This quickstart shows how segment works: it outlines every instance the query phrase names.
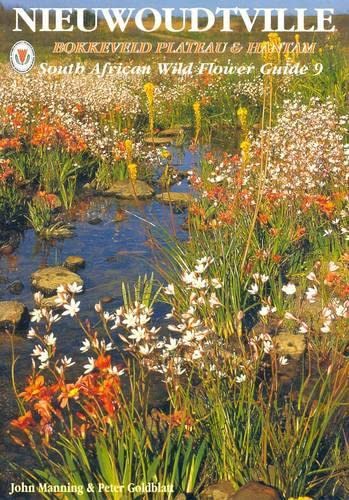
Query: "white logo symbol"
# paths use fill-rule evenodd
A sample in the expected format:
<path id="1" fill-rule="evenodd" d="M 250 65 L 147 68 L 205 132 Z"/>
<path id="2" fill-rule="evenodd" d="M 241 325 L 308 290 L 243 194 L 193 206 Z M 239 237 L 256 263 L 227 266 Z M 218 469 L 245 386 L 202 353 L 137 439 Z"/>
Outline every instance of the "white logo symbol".
<path id="1" fill-rule="evenodd" d="M 10 62 L 13 69 L 19 73 L 25 73 L 29 72 L 32 68 L 34 64 L 35 60 L 35 53 L 34 49 L 31 44 L 26 41 L 17 41 L 13 46 L 10 53 Z"/>

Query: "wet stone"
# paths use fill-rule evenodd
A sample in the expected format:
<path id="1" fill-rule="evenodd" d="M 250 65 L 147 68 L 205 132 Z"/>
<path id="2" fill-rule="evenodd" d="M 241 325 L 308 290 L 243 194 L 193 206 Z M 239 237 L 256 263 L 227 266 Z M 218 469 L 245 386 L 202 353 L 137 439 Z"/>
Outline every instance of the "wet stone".
<path id="1" fill-rule="evenodd" d="M 80 256 L 68 256 L 65 260 L 63 264 L 66 268 L 72 271 L 77 271 L 75 270 L 81 269 L 85 267 L 86 262 L 84 258 Z"/>
<path id="2" fill-rule="evenodd" d="M 57 288 L 61 285 L 66 286 L 75 282 L 78 286 L 83 286 L 83 281 L 81 277 L 77 274 L 73 272 L 62 266 L 55 266 L 53 267 L 47 267 L 39 270 L 33 273 L 31 277 L 32 281 L 32 285 L 35 290 L 41 291 L 44 295 L 49 296 L 55 295 Z"/>
<path id="3" fill-rule="evenodd" d="M 15 330 L 16 331 L 24 330 L 28 327 L 29 321 L 29 313 L 27 307 L 23 303 L 16 301 L 0 301 L 0 330 L 4 330 L 8 329 L 11 331 Z"/>
<path id="4" fill-rule="evenodd" d="M 116 299 L 114 297 L 106 295 L 107 296 L 103 296 L 100 298 L 100 302 L 103 304 L 107 304 L 112 302 Z"/>
<path id="5" fill-rule="evenodd" d="M 87 224 L 93 225 L 97 225 L 103 222 L 101 218 L 97 217 L 93 217 L 95 218 L 90 218 L 87 222 L 89 223 Z"/>
<path id="6" fill-rule="evenodd" d="M 304 353 L 306 348 L 305 338 L 303 334 L 295 334 L 283 332 L 273 337 L 273 343 L 277 352 L 281 355 L 290 356 L 296 359 L 301 357 Z"/>
<path id="7" fill-rule="evenodd" d="M 183 134 L 183 129 L 179 127 L 172 127 L 174 128 L 170 128 L 160 131 L 158 134 L 159 137 L 164 137 L 162 136 L 168 137 L 175 136 Z"/>
<path id="8" fill-rule="evenodd" d="M 234 498 L 234 494 L 236 490 L 233 485 L 230 481 L 221 480 L 216 483 L 209 486 L 200 494 L 199 499 L 202 500 L 230 500 Z"/>
<path id="9" fill-rule="evenodd" d="M 55 310 L 62 309 L 63 307 L 57 304 L 56 299 L 58 299 L 58 295 L 53 295 L 55 296 L 48 297 L 43 299 L 41 302 L 42 307 L 46 308 L 47 309 Z"/>
<path id="10" fill-rule="evenodd" d="M 145 143 L 149 144 L 160 145 L 171 144 L 173 141 L 173 136 L 169 137 L 146 137 L 144 140 Z"/>
<path id="11" fill-rule="evenodd" d="M 113 196 L 119 199 L 134 199 L 135 197 L 141 199 L 146 199 L 151 198 L 154 194 L 154 189 L 145 182 L 140 180 L 136 180 L 133 184 L 128 180 L 125 181 L 118 181 L 113 184 L 110 188 L 102 193 L 105 196 Z"/>
<path id="12" fill-rule="evenodd" d="M 277 490 L 271 487 L 255 481 L 251 481 L 241 488 L 232 496 L 232 500 L 282 500 Z"/>
<path id="13" fill-rule="evenodd" d="M 193 200 L 193 196 L 189 193 L 169 192 L 165 192 L 157 195 L 156 194 L 156 199 L 161 202 L 167 204 L 171 204 L 169 203 L 179 206 L 185 206 L 189 205 L 192 201 Z"/>

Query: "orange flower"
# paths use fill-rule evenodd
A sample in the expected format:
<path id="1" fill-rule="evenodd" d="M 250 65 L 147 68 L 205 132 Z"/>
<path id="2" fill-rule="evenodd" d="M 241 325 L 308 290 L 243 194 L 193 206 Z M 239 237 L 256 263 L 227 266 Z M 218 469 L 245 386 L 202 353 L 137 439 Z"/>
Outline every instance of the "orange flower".
<path id="1" fill-rule="evenodd" d="M 15 427 L 24 431 L 28 431 L 28 428 L 33 427 L 35 426 L 35 422 L 31 411 L 27 411 L 25 414 L 11 421 L 11 426 Z"/>
<path id="2" fill-rule="evenodd" d="M 20 150 L 22 145 L 21 144 L 20 140 L 18 137 L 15 137 L 11 138 L 6 138 L 0 139 L 0 151 L 3 150 L 16 150 L 16 151 Z"/>
<path id="3" fill-rule="evenodd" d="M 72 399 L 77 400 L 79 397 L 79 393 L 80 387 L 75 384 L 66 384 L 62 389 L 62 391 L 58 398 L 58 401 L 60 401 L 60 406 L 61 408 L 65 408 L 68 403 L 69 399 Z"/>
<path id="4" fill-rule="evenodd" d="M 305 235 L 306 231 L 307 230 L 303 227 L 297 227 L 294 238 L 296 241 L 300 239 Z"/>
<path id="5" fill-rule="evenodd" d="M 23 392 L 18 395 L 23 398 L 25 401 L 29 401 L 34 398 L 38 396 L 41 392 L 44 386 L 45 381 L 43 375 L 39 375 L 33 378 L 31 376 L 29 379 L 29 385 L 25 388 Z"/>
<path id="6" fill-rule="evenodd" d="M 55 413 L 52 405 L 49 401 L 45 399 L 42 399 L 38 401 L 38 402 L 34 404 L 34 408 L 40 416 L 41 418 L 41 424 L 44 424 L 51 421 L 52 419 L 52 414 Z"/>
<path id="7" fill-rule="evenodd" d="M 276 254 L 272 256 L 272 260 L 276 263 L 280 263 L 282 259 L 282 256 L 277 254 Z"/>
<path id="8" fill-rule="evenodd" d="M 106 356 L 102 355 L 99 355 L 95 363 L 95 367 L 102 371 L 105 370 L 109 369 L 111 365 L 111 357 L 110 355 Z"/>
<path id="9" fill-rule="evenodd" d="M 329 272 L 326 276 L 324 280 L 324 283 L 331 286 L 331 285 L 337 283 L 340 278 L 338 274 L 334 272 Z"/>
<path id="10" fill-rule="evenodd" d="M 278 235 L 279 231 L 277 228 L 273 227 L 269 229 L 269 233 L 270 235 L 275 237 L 276 236 Z"/>
<path id="11" fill-rule="evenodd" d="M 270 218 L 269 217 L 268 215 L 264 213 L 261 213 L 258 215 L 258 219 L 260 223 L 264 225 L 268 223 Z"/>

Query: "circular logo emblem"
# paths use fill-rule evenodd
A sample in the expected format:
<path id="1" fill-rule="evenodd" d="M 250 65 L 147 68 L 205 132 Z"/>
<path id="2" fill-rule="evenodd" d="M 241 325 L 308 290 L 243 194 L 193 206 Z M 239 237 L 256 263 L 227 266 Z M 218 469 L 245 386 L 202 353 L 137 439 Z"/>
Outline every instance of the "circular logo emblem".
<path id="1" fill-rule="evenodd" d="M 21 73 L 25 73 L 29 72 L 32 68 L 34 64 L 35 60 L 35 53 L 34 49 L 31 44 L 26 41 L 17 41 L 13 46 L 10 53 L 10 62 L 12 67 L 16 72 Z"/>

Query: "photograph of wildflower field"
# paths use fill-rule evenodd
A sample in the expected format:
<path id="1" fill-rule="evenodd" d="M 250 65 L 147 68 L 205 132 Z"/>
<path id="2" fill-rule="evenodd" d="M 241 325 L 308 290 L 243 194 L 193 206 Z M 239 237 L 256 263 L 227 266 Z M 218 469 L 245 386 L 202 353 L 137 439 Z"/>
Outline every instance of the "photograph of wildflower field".
<path id="1" fill-rule="evenodd" d="M 227 64 L 228 54 L 136 54 L 110 55 L 52 54 L 52 44 L 60 38 L 56 33 L 13 33 L 13 11 L 0 6 L 0 405 L 0 498 L 275 500 L 308 499 L 339 500 L 349 498 L 349 233 L 348 62 L 347 15 L 335 16 L 336 32 L 298 35 L 259 32 L 166 34 L 162 31 L 140 35 L 134 27 L 122 36 L 124 41 L 225 41 L 260 42 L 260 53 L 248 54 L 245 49 L 231 58 L 231 64 L 311 65 L 322 70 L 301 75 L 275 74 L 212 74 L 209 70 L 186 77 L 176 74 L 114 75 L 40 73 L 40 62 L 58 65 L 83 62 L 91 66 L 108 61 L 136 64 L 208 62 Z M 25 38 L 37 51 L 32 71 L 21 75 L 12 70 L 8 59 L 12 44 Z M 65 40 L 111 39 L 101 20 L 98 35 L 63 33 Z M 295 50 L 279 50 L 284 41 L 294 42 Z M 302 50 L 304 42 L 316 44 L 312 54 Z"/>

